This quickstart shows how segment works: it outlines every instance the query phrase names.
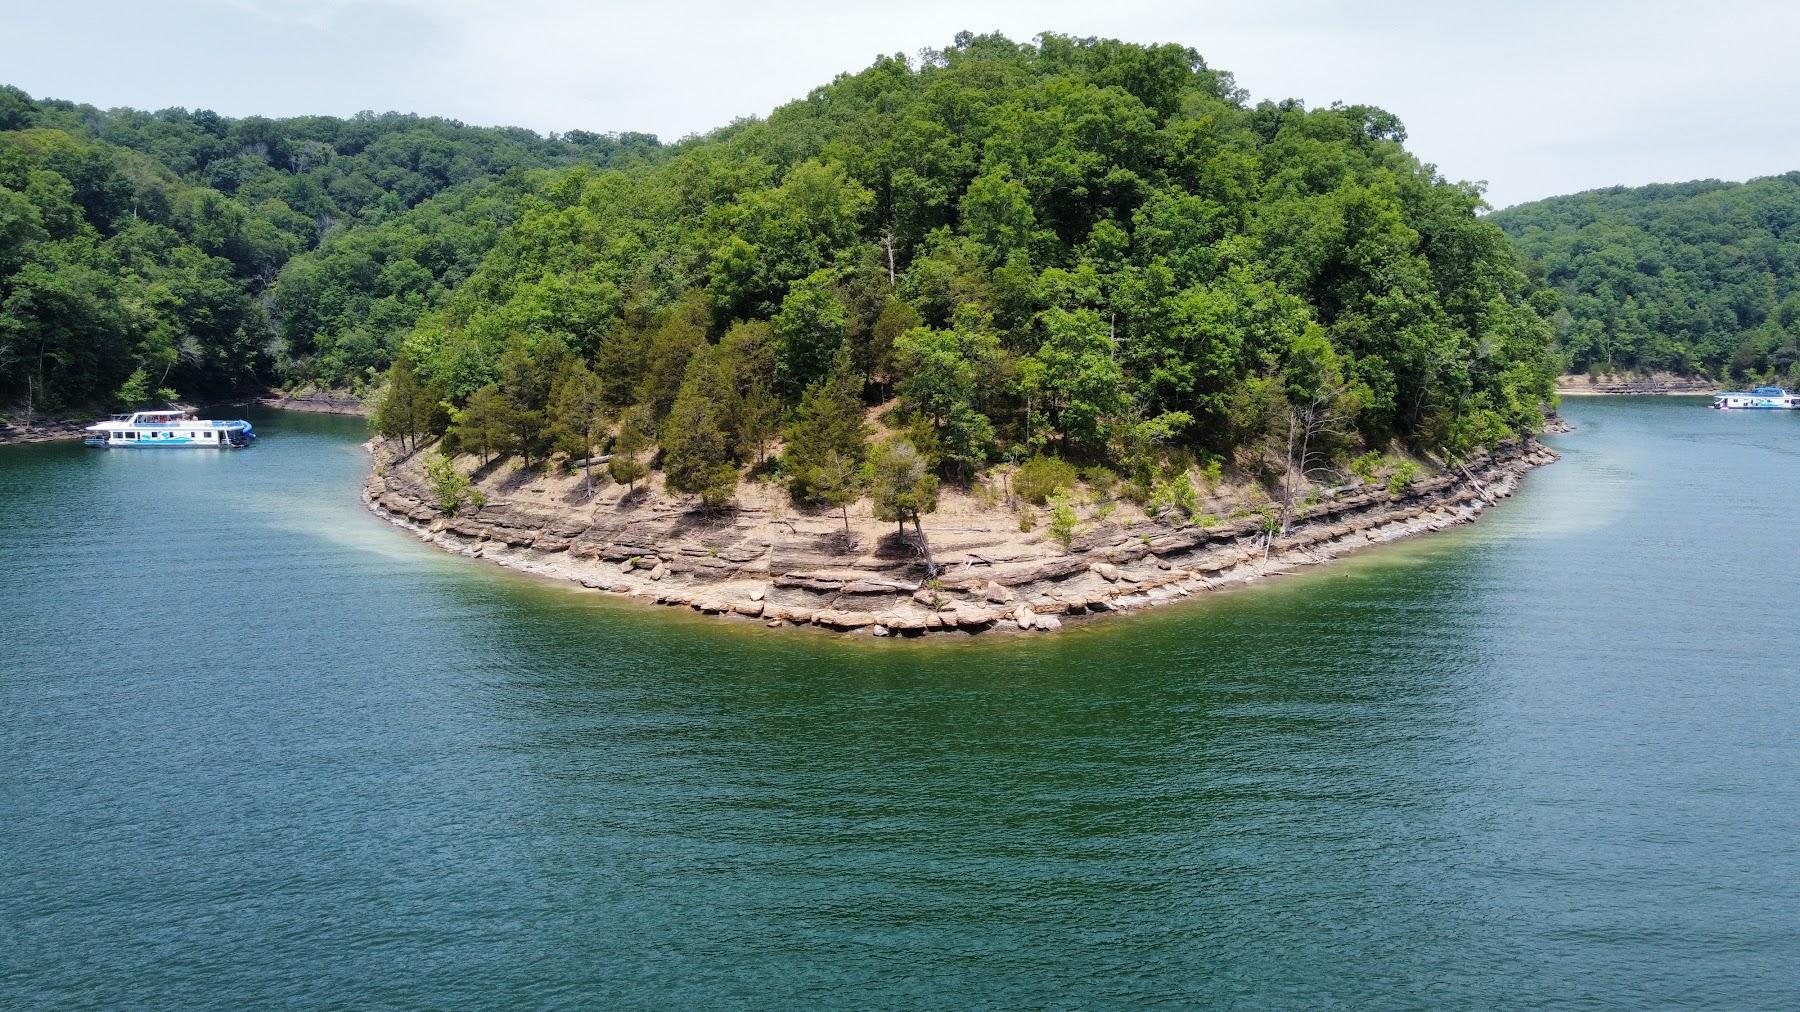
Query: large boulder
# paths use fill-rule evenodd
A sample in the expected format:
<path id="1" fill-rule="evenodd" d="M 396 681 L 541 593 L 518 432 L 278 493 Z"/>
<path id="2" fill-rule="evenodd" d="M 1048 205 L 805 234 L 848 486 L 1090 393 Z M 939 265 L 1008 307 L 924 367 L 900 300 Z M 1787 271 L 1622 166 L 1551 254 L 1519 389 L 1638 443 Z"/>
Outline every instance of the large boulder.
<path id="1" fill-rule="evenodd" d="M 974 629 L 984 628 L 996 621 L 997 616 L 993 611 L 968 602 L 960 602 L 953 611 L 956 625 L 963 628 Z"/>

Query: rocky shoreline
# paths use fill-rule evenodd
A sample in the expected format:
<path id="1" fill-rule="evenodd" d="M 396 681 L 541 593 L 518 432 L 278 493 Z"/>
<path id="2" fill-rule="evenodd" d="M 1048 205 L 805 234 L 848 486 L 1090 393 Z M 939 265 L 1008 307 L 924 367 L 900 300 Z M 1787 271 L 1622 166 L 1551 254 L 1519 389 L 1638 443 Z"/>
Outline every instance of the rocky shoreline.
<path id="1" fill-rule="evenodd" d="M 1533 439 L 1503 445 L 1481 460 L 1418 479 L 1396 493 L 1379 484 L 1346 489 L 1302 512 L 1287 535 L 1267 539 L 1260 514 L 1201 526 L 1150 519 L 1095 522 L 1065 549 L 1044 537 L 1000 536 L 1013 514 L 996 512 L 997 524 L 936 517 L 927 525 L 939 574 L 928 580 L 924 563 L 892 532 L 858 552 L 845 552 L 833 533 L 836 515 L 783 517 L 776 511 L 748 507 L 715 516 L 637 492 L 613 500 L 564 506 L 498 500 L 470 515 L 444 516 L 437 509 L 415 458 L 402 459 L 378 442 L 371 442 L 372 467 L 364 488 L 364 502 L 378 515 L 447 551 L 625 598 L 782 627 L 806 627 L 881 637 L 999 630 L 1052 631 L 1087 617 L 1151 607 L 1313 565 L 1374 545 L 1472 522 L 1487 508 L 1513 493 L 1527 472 L 1557 459 L 1556 453 Z"/>
<path id="2" fill-rule="evenodd" d="M 26 427 L 15 425 L 8 421 L 0 420 L 0 446 L 81 439 L 83 435 L 83 428 L 92 422 L 82 420 L 58 420 Z"/>
<path id="3" fill-rule="evenodd" d="M 370 415 L 370 406 L 363 400 L 347 393 L 329 392 L 306 392 L 296 394 L 276 393 L 257 398 L 257 403 L 265 407 L 277 409 L 313 413 L 364 416 Z"/>
<path id="4" fill-rule="evenodd" d="M 1672 373 L 1590 375 L 1583 374 L 1564 375 L 1558 378 L 1555 390 L 1559 396 L 1659 395 L 1710 395 L 1719 389 L 1717 382 L 1707 377 Z"/>

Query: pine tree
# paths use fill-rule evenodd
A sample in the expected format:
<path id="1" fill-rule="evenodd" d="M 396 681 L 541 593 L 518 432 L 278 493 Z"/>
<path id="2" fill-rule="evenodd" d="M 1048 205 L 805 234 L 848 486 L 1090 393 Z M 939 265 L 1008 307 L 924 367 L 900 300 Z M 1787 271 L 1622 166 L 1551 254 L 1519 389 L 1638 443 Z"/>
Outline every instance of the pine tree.
<path id="1" fill-rule="evenodd" d="M 507 418 L 510 441 L 513 449 L 521 455 L 527 467 L 547 453 L 549 446 L 549 402 L 553 386 L 569 353 L 565 345 L 555 337 L 530 343 L 522 335 L 513 334 L 498 361 L 499 388 L 511 406 Z"/>
<path id="2" fill-rule="evenodd" d="M 597 445 L 605 429 L 605 392 L 599 377 L 579 358 L 572 357 L 563 367 L 552 390 L 550 401 L 550 416 L 558 441 L 566 451 L 581 458 L 584 466 L 584 494 L 591 498 L 593 491 L 592 459 Z"/>
<path id="3" fill-rule="evenodd" d="M 715 363 L 710 353 L 702 352 L 693 357 L 663 426 L 664 469 L 668 487 L 675 492 L 698 493 L 707 507 L 716 509 L 728 504 L 735 494 L 738 472 L 732 456 L 733 440 L 725 425 L 724 412 L 714 394 L 712 382 Z"/>
<path id="4" fill-rule="evenodd" d="M 635 481 L 642 479 L 648 473 L 648 467 L 640 457 L 649 446 L 649 438 L 644 428 L 643 409 L 634 407 L 623 415 L 608 464 L 608 471 L 614 481 L 626 484 L 629 491 L 635 491 Z"/>
<path id="5" fill-rule="evenodd" d="M 496 385 L 489 383 L 471 393 L 463 407 L 453 411 L 450 431 L 457 445 L 466 450 L 476 450 L 484 466 L 506 439 L 511 427 L 509 415 L 511 407 Z"/>
<path id="6" fill-rule="evenodd" d="M 435 391 L 422 382 L 409 357 L 401 356 L 390 366 L 385 387 L 372 419 L 377 432 L 384 437 L 400 440 L 403 450 L 416 450 L 421 437 L 429 432 L 438 406 Z"/>
<path id="7" fill-rule="evenodd" d="M 896 437 L 879 445 L 871 459 L 871 493 L 877 519 L 897 522 L 903 535 L 905 522 L 910 518 L 923 541 L 921 516 L 937 509 L 939 481 L 931 472 L 925 459 L 905 438 Z"/>
<path id="8" fill-rule="evenodd" d="M 859 466 L 867 456 L 868 427 L 864 421 L 859 391 L 861 384 L 847 348 L 840 347 L 828 376 L 808 387 L 797 410 L 795 423 L 789 429 L 783 460 L 791 495 L 801 502 L 822 502 L 818 487 L 818 472 L 830 454 L 834 453 Z"/>
<path id="9" fill-rule="evenodd" d="M 812 487 L 816 501 L 824 505 L 840 509 L 844 526 L 844 536 L 846 547 L 853 542 L 848 520 L 848 506 L 862 496 L 868 484 L 866 468 L 853 459 L 831 449 L 812 472 Z"/>
<path id="10" fill-rule="evenodd" d="M 137 408 L 150 400 L 149 380 L 145 369 L 140 365 L 127 379 L 115 395 L 115 399 L 125 408 Z"/>

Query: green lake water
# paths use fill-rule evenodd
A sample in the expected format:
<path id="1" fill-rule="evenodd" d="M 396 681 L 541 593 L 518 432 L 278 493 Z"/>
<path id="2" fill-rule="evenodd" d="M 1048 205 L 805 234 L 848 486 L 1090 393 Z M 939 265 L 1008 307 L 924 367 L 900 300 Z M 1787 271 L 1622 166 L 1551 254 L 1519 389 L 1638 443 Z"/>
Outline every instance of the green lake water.
<path id="1" fill-rule="evenodd" d="M 244 452 L 95 450 L 66 444 L 0 450 L 0 1005 L 8 1008 L 818 1006 L 1655 1007 L 1780 1008 L 1800 1002 L 1800 564 L 1800 413 L 1711 412 L 1693 398 L 1569 401 L 1577 432 L 1552 441 L 1566 455 L 1480 523 L 1195 603 L 1081 625 L 1056 636 L 892 642 L 778 631 L 612 601 L 443 554 L 364 513 L 359 421 L 287 414 L 258 417 L 259 444 Z"/>

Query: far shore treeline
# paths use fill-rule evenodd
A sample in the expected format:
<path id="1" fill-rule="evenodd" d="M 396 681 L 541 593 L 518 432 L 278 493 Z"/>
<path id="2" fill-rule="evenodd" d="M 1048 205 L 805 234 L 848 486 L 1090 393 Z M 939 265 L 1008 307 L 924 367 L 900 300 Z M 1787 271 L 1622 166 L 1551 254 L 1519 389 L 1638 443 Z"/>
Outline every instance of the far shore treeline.
<path id="1" fill-rule="evenodd" d="M 1552 198 L 1499 211 L 1492 219 L 1511 235 L 1544 279 L 1562 294 L 1563 310 L 1555 317 L 1562 350 L 1572 370 L 1598 372 L 1665 370 L 1676 373 L 1800 385 L 1800 171 L 1739 184 L 1711 181 L 1606 189 Z"/>
<path id="2" fill-rule="evenodd" d="M 600 167 L 660 157 L 660 145 L 650 135 L 569 133 L 547 139 L 527 130 L 478 128 L 405 114 L 230 119 L 205 111 L 107 109 L 32 98 L 16 88 L 0 87 L 0 411 L 92 411 L 184 397 L 205 400 L 289 383 L 361 388 L 391 360 L 396 343 L 420 313 L 470 273 L 546 170 L 578 166 Z"/>
<path id="3" fill-rule="evenodd" d="M 398 115 L 231 120 L 206 112 L 101 110 L 0 89 L 0 402 L 42 412 L 216 397 L 276 384 L 382 393 L 382 428 L 411 441 L 445 431 L 469 453 L 588 457 L 613 448 L 621 482 L 659 466 L 670 488 L 720 500 L 746 469 L 779 472 L 800 500 L 830 502 L 866 463 L 962 482 L 992 463 L 1036 457 L 1132 475 L 1174 456 L 1301 473 L 1394 446 L 1461 454 L 1539 425 L 1558 371 L 1597 360 L 1588 337 L 1621 287 L 1580 283 L 1580 241 L 1551 240 L 1556 214 L 1526 207 L 1499 218 L 1550 266 L 1528 265 L 1483 208 L 1476 188 L 1444 180 L 1406 150 L 1400 120 L 1377 107 L 1255 103 L 1190 49 L 1044 35 L 1030 44 L 964 33 L 946 50 L 879 60 L 771 113 L 669 147 L 644 134 L 539 134 Z M 1786 293 L 1739 319 L 1769 356 L 1718 355 L 1719 336 L 1682 361 L 1692 368 L 1777 366 Z M 1611 363 L 1665 366 L 1671 361 L 1613 342 Z M 897 439 L 875 446 L 864 414 L 875 407 Z"/>

